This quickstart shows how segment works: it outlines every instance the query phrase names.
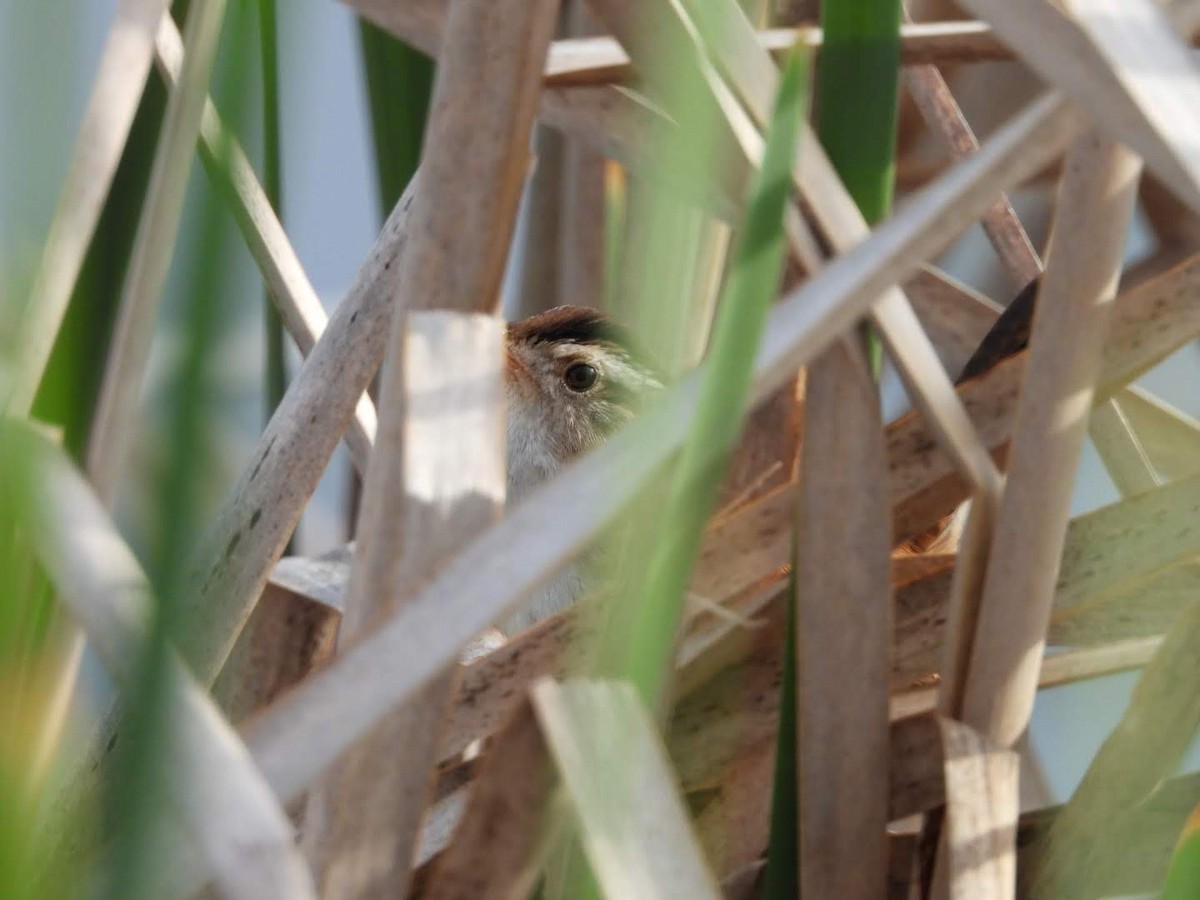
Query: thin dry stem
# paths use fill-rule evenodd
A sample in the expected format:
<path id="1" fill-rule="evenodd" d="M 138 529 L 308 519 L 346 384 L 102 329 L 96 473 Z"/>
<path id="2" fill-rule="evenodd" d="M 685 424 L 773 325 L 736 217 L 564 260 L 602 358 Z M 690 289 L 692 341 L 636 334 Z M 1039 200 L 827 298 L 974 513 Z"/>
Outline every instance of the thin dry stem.
<path id="1" fill-rule="evenodd" d="M 88 447 L 87 472 L 102 499 L 109 505 L 113 504 L 126 452 L 132 439 L 136 410 L 159 307 L 182 214 L 184 198 L 225 12 L 226 0 L 198 0 L 190 7 L 185 39 L 185 55 L 177 89 L 170 95 L 148 189 L 123 290 Z"/>
<path id="2" fill-rule="evenodd" d="M 977 151 L 980 145 L 940 71 L 935 65 L 922 65 L 905 69 L 901 76 L 927 124 L 942 137 L 954 160 L 961 159 Z M 1042 264 L 1007 197 L 1002 194 L 994 206 L 982 217 L 981 224 L 1007 273 L 1014 291 L 1019 291 L 1042 273 Z"/>
<path id="3" fill-rule="evenodd" d="M 309 354 L 327 325 L 328 317 L 242 147 L 225 128 L 211 99 L 206 96 L 201 121 L 201 150 L 211 171 L 228 185 L 234 215 L 251 254 L 258 265 L 284 324 L 303 356 Z M 365 472 L 377 424 L 375 407 L 369 396 L 365 394 L 359 399 L 346 441 L 352 461 L 359 472 Z M 155 41 L 155 59 L 164 79 L 173 91 L 178 86 L 183 56 L 182 40 L 171 16 L 163 16 Z"/>
<path id="4" fill-rule="evenodd" d="M 14 385 L 7 401 L 7 413 L 15 417 L 27 416 L 40 385 L 71 296 L 119 162 L 149 72 L 155 31 L 168 6 L 167 0 L 121 0 L 107 38 L 58 205 L 29 298 L 17 348 Z"/>

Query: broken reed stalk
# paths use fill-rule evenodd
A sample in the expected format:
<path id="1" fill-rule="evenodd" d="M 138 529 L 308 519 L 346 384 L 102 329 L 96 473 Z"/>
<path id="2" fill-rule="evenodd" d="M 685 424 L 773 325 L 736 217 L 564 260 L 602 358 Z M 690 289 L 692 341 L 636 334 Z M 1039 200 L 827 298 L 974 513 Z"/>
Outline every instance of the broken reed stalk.
<path id="1" fill-rule="evenodd" d="M 396 608 L 457 549 L 499 518 L 504 502 L 505 476 L 503 438 L 505 425 L 501 373 L 504 357 L 504 324 L 493 316 L 450 312 L 413 312 L 398 318 L 381 397 L 385 403 L 379 443 L 365 484 L 356 558 L 339 639 L 343 646 L 361 634 L 372 619 Z M 418 831 L 427 802 L 446 703 L 457 680 L 453 666 L 352 748 L 309 798 L 305 846 L 319 876 L 323 896 L 404 895 L 409 879 Z M 410 266 L 429 261 L 417 252 Z M 463 447 L 463 453 L 446 454 L 446 447 Z M 379 850 L 365 856 L 360 848 L 370 845 Z"/>
<path id="2" fill-rule="evenodd" d="M 168 798 L 190 830 L 222 890 L 236 899 L 316 897 L 306 865 L 295 846 L 287 817 L 230 726 L 176 657 L 172 656 L 167 669 L 170 720 Z M 151 614 L 151 587 L 133 555 L 120 536 L 97 495 L 56 445 L 20 425 L 7 425 L 0 436 L 7 452 L 28 477 L 9 486 L 15 496 L 22 496 L 40 559 L 63 601 L 81 625 L 107 669 L 124 690 L 132 686 Z"/>
<path id="3" fill-rule="evenodd" d="M 1007 900 L 1012 897 L 1016 876 L 1015 840 L 1019 810 L 1018 782 L 1019 774 L 1019 754 L 989 742 L 968 726 L 950 719 L 939 719 L 938 723 L 943 747 L 946 803 L 943 830 L 944 846 L 949 856 L 948 865 L 941 871 L 946 881 L 933 883 L 933 897 L 948 900 Z"/>
<path id="4" fill-rule="evenodd" d="M 485 0 L 452 0 L 446 30 L 454 38 L 440 56 L 426 133 L 425 168 L 411 214 L 412 237 L 396 266 L 414 309 L 439 311 L 394 317 L 382 381 L 380 438 L 365 480 L 354 567 L 343 625 L 343 641 L 359 636 L 371 619 L 403 608 L 448 558 L 498 519 L 505 499 L 503 373 L 506 331 L 495 313 L 526 167 L 528 142 L 537 106 L 538 78 L 555 24 L 557 4 L 551 0 L 521 5 L 521 11 Z M 364 892 L 404 896 L 436 758 L 440 727 L 455 678 L 454 659 L 418 695 L 373 730 L 330 775 L 310 802 L 311 846 L 318 848 L 318 880 L 326 897 L 355 897 Z M 386 848 L 364 860 L 363 845 Z M 446 455 L 447 447 L 464 447 L 463 454 Z"/>
<path id="5" fill-rule="evenodd" d="M 28 415 L 47 366 L 80 271 L 118 165 L 150 70 L 154 36 L 160 19 L 168 14 L 168 0 L 121 0 L 103 50 L 66 177 L 27 305 L 16 348 L 15 379 L 4 407 L 7 414 L 17 418 Z"/>
<path id="6" fill-rule="evenodd" d="M 182 215 L 184 199 L 225 11 L 227 0 L 193 0 L 186 25 L 185 52 L 177 89 L 170 95 L 151 174 L 148 194 L 139 221 L 133 252 L 122 291 L 117 322 L 110 345 L 87 452 L 87 471 L 101 498 L 111 507 L 131 439 L 137 406 L 161 300 Z"/>
<path id="7" fill-rule="evenodd" d="M 249 250 L 261 272 L 285 326 L 303 356 L 308 355 L 328 323 L 328 317 L 242 147 L 225 128 L 210 97 L 206 97 L 201 121 L 200 152 L 207 171 L 222 190 Z M 376 410 L 369 396 L 365 394 L 359 399 L 350 428 L 345 439 L 352 461 L 360 473 L 365 471 L 376 428 Z M 184 48 L 178 30 L 170 16 L 164 16 L 155 39 L 155 60 L 170 90 L 178 89 Z"/>

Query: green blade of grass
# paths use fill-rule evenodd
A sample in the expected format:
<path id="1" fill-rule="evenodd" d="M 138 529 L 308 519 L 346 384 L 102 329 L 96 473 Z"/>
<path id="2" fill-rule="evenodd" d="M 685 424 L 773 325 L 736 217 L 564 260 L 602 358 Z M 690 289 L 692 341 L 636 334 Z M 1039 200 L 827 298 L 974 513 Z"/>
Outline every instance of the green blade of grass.
<path id="1" fill-rule="evenodd" d="M 621 668 L 651 708 L 659 708 L 674 648 L 688 579 L 698 550 L 699 540 L 739 432 L 733 424 L 741 421 L 747 405 L 754 356 L 782 271 L 784 244 L 781 216 L 790 191 L 790 171 L 800 123 L 804 114 L 807 57 L 795 52 L 788 62 L 778 95 L 761 171 L 757 175 L 713 332 L 709 368 L 703 381 L 697 417 L 678 464 L 667 503 L 667 527 L 652 556 L 644 581 L 630 594 L 637 599 L 629 613 L 629 639 Z"/>
<path id="2" fill-rule="evenodd" d="M 275 0 L 258 0 L 261 71 L 262 79 L 263 187 L 268 200 L 279 219 L 283 222 L 282 161 L 280 145 L 281 124 L 279 95 L 278 20 Z M 265 371 L 264 424 L 268 423 L 288 387 L 285 353 L 286 340 L 284 323 L 271 297 L 269 288 L 264 286 L 262 298 L 263 308 Z M 290 556 L 294 551 L 296 538 L 294 533 L 283 553 Z"/>
<path id="3" fill-rule="evenodd" d="M 901 0 L 825 0 L 820 7 L 824 39 L 819 61 L 817 83 L 817 117 L 819 138 L 836 170 L 868 223 L 873 225 L 887 215 L 892 203 L 899 77 Z M 877 379 L 882 368 L 882 346 L 878 338 L 867 330 L 869 355 Z"/>
<path id="4" fill-rule="evenodd" d="M 1192 900 L 1200 895 L 1200 805 L 1191 814 L 1183 830 L 1179 843 L 1172 856 L 1161 895 L 1161 900 Z"/>
<path id="5" fill-rule="evenodd" d="M 106 502 L 113 501 L 131 437 L 140 387 L 150 355 L 151 342 L 182 219 L 187 182 L 194 159 L 201 117 L 227 7 L 227 0 L 194 0 L 185 29 L 185 56 L 178 87 L 169 98 L 165 119 L 151 173 L 151 185 L 139 222 L 132 259 L 122 291 L 120 311 L 101 387 L 99 404 L 88 448 L 87 465 L 89 476 Z"/>
<path id="6" fill-rule="evenodd" d="M 869 223 L 876 223 L 890 211 L 893 187 L 900 43 L 901 3 L 897 0 L 826 0 L 821 7 L 824 40 L 819 60 L 817 78 L 817 117 L 820 140 L 846 187 Z"/>
<path id="7" fill-rule="evenodd" d="M 269 202 L 282 221 L 283 213 L 280 138 L 278 46 L 277 10 L 275 0 L 258 0 L 263 96 L 263 186 Z M 286 389 L 285 339 L 283 323 L 271 300 L 268 291 L 263 292 L 266 368 L 265 382 L 266 392 L 265 421 L 269 419 Z"/>
<path id="8" fill-rule="evenodd" d="M 366 85 L 369 98 L 381 216 L 386 216 L 398 201 L 419 163 L 435 70 L 434 62 L 419 51 L 408 46 L 365 20 L 360 20 L 360 41 Z"/>

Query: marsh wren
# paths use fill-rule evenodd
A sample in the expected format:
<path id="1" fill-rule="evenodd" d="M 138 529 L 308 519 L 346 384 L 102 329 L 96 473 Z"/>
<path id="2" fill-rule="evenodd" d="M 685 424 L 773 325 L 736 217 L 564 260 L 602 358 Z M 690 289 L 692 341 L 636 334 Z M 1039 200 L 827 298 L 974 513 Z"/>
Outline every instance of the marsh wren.
<path id="1" fill-rule="evenodd" d="M 636 414 L 647 395 L 661 387 L 661 380 L 634 345 L 628 332 L 596 309 L 564 305 L 508 326 L 505 386 L 507 405 L 507 486 L 509 502 L 517 502 L 577 456 L 603 442 Z M 580 600 L 588 584 L 586 557 L 546 585 L 503 625 L 509 635 Z"/>

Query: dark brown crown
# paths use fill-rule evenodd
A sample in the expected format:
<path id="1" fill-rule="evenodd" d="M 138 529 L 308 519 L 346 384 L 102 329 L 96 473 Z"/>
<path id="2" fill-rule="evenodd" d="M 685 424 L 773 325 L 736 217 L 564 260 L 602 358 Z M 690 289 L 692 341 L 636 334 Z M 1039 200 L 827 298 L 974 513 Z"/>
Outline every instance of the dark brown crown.
<path id="1" fill-rule="evenodd" d="M 577 306 L 560 306 L 521 321 L 509 324 L 508 331 L 512 340 L 530 344 L 549 343 L 569 343 L 599 346 L 622 353 L 628 360 L 658 379 L 656 368 L 641 351 L 628 329 L 618 324 L 602 312 L 593 308 Z"/>

